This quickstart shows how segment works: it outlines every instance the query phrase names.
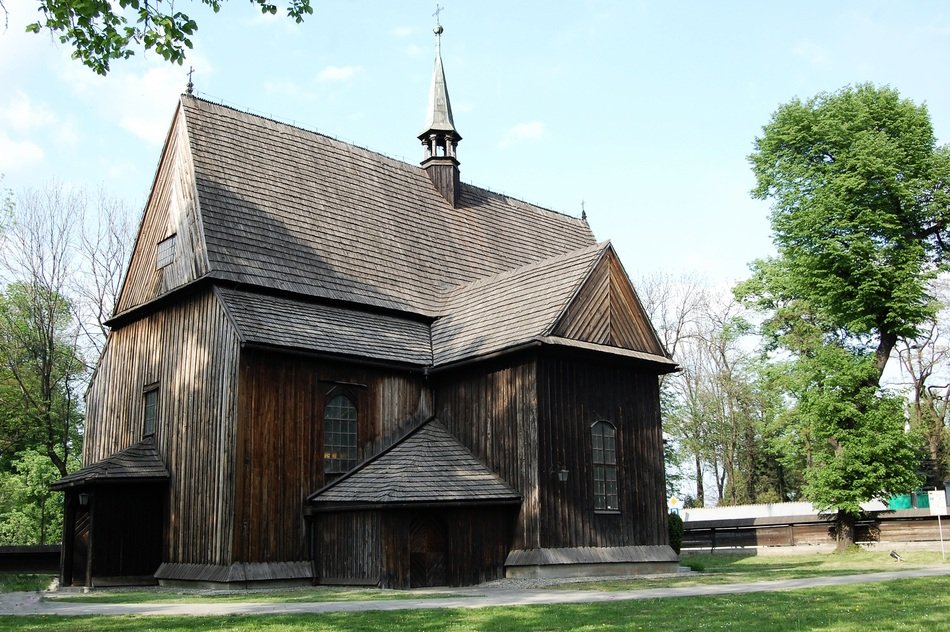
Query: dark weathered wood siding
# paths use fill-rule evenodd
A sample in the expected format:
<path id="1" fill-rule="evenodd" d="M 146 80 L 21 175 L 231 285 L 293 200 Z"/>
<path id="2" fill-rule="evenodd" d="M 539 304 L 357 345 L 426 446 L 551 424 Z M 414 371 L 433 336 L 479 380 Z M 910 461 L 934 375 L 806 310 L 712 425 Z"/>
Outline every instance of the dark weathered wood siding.
<path id="1" fill-rule="evenodd" d="M 158 387 L 156 445 L 170 474 L 164 557 L 165 562 L 224 564 L 230 561 L 233 523 L 234 427 L 239 340 L 220 304 L 210 290 L 113 330 L 87 395 L 84 464 L 92 464 L 142 439 L 144 411 L 144 390 L 152 384 Z"/>
<path id="2" fill-rule="evenodd" d="M 239 407 L 235 518 L 239 526 L 234 532 L 235 559 L 248 562 L 269 562 L 303 560 L 309 555 L 302 509 L 305 497 L 324 485 L 323 460 L 323 414 L 327 399 L 341 392 L 353 397 L 358 413 L 359 461 L 379 451 L 385 442 L 399 435 L 418 411 L 422 400 L 423 415 L 428 407 L 421 376 L 314 358 L 246 348 L 241 357 Z"/>
<path id="3" fill-rule="evenodd" d="M 315 556 L 318 582 L 326 584 L 359 584 L 401 589 L 429 585 L 471 585 L 504 577 L 504 562 L 508 553 L 514 525 L 515 509 L 511 507 L 483 506 L 484 507 L 377 510 L 327 513 L 315 517 Z M 420 561 L 412 539 L 414 529 L 420 522 L 432 525 L 442 531 L 444 551 L 429 552 L 437 567 L 433 575 L 419 577 Z"/>
<path id="4" fill-rule="evenodd" d="M 319 514 L 313 517 L 315 577 L 316 583 L 354 585 L 380 585 L 383 572 L 381 514 L 377 511 L 354 511 L 346 512 Z"/>
<path id="5" fill-rule="evenodd" d="M 196 191 L 191 153 L 188 147 L 188 135 L 180 110 L 170 130 L 139 231 L 116 310 L 120 313 L 195 279 L 207 272 L 208 267 L 201 227 L 196 208 Z M 176 235 L 174 260 L 162 269 L 157 268 L 157 243 L 172 235 Z"/>
<path id="6" fill-rule="evenodd" d="M 523 500 L 512 542 L 512 549 L 667 544 L 662 435 L 660 426 L 658 376 L 633 364 L 582 353 L 542 351 L 525 353 L 509 364 L 483 365 L 469 370 L 439 375 L 436 397 L 437 413 L 449 429 L 483 462 L 522 494 Z M 590 425 L 601 418 L 611 422 L 617 429 L 621 513 L 594 512 Z M 557 472 L 562 468 L 569 470 L 567 482 L 559 482 Z"/>
<path id="7" fill-rule="evenodd" d="M 613 363 L 591 357 L 549 353 L 542 355 L 538 365 L 538 441 L 540 480 L 540 547 L 550 547 L 650 545 L 668 544 L 662 442 L 657 375 L 638 370 L 629 364 Z M 591 424 L 605 419 L 616 427 L 620 512 L 594 512 Z M 568 481 L 557 480 L 560 468 L 568 469 Z"/>
<path id="8" fill-rule="evenodd" d="M 533 359 L 523 356 L 510 365 L 482 365 L 476 369 L 439 375 L 436 398 L 437 414 L 449 430 L 479 459 L 520 493 L 523 498 L 514 537 L 514 548 L 535 548 L 539 546 L 538 518 L 539 510 L 537 387 L 536 363 Z"/>

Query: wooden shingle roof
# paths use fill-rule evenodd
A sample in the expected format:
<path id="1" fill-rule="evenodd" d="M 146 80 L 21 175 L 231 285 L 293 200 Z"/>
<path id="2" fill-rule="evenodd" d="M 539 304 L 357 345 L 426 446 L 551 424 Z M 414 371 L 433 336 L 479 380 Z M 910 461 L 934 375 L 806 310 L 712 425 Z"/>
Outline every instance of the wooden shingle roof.
<path id="1" fill-rule="evenodd" d="M 604 244 L 597 244 L 479 280 L 459 288 L 451 293 L 443 307 L 443 315 L 432 326 L 433 365 L 437 366 L 517 346 L 547 334 L 608 246 Z"/>
<path id="2" fill-rule="evenodd" d="M 348 508 L 402 505 L 493 504 L 515 504 L 521 501 L 520 494 L 487 468 L 470 452 L 436 419 L 431 419 L 380 454 L 362 464 L 343 478 L 317 491 L 307 499 L 318 510 L 332 510 L 336 508 Z"/>
<path id="3" fill-rule="evenodd" d="M 194 171 L 198 210 L 205 240 L 209 273 L 217 278 L 301 294 L 435 316 L 446 289 L 594 244 L 594 238 L 585 221 L 463 184 L 458 204 L 454 207 L 444 199 L 421 168 L 315 133 L 184 95 L 181 104 Z"/>
<path id="4" fill-rule="evenodd" d="M 54 490 L 60 490 L 93 484 L 101 484 L 159 482 L 169 479 L 169 474 L 152 439 L 147 438 L 102 460 L 87 466 L 52 483 L 49 487 Z"/>
<path id="5" fill-rule="evenodd" d="M 238 330 L 239 334 L 244 342 L 316 352 L 322 352 L 423 366 L 431 365 L 431 353 L 429 327 L 427 323 L 397 317 L 341 307 L 229 289 L 218 288 L 218 292 Z"/>

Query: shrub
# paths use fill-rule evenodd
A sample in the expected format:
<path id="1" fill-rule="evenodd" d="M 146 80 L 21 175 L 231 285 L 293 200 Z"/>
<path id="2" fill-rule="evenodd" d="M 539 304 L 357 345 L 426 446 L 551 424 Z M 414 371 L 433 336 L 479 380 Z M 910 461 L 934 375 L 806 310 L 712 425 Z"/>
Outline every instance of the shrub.
<path id="1" fill-rule="evenodd" d="M 677 556 L 680 552 L 684 533 L 684 524 L 682 519 L 677 513 L 670 513 L 668 525 L 670 545 L 677 554 Z"/>

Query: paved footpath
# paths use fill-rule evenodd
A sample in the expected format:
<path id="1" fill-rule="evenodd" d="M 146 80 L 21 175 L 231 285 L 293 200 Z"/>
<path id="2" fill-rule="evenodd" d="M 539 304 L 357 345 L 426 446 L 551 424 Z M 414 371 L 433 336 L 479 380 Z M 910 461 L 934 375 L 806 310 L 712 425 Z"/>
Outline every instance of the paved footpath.
<path id="1" fill-rule="evenodd" d="M 427 608 L 473 608 L 546 604 L 587 603 L 793 590 L 806 588 L 878 582 L 900 579 L 950 575 L 950 565 L 877 573 L 744 583 L 660 588 L 612 592 L 553 589 L 521 589 L 501 587 L 479 587 L 454 589 L 450 591 L 451 597 L 425 597 L 406 599 L 365 601 L 297 603 L 240 603 L 226 602 L 190 603 L 108 604 L 63 602 L 53 599 L 42 599 L 41 593 L 7 593 L 0 596 L 0 615 L 157 615 L 180 616 L 290 614 L 367 611 L 386 611 Z"/>

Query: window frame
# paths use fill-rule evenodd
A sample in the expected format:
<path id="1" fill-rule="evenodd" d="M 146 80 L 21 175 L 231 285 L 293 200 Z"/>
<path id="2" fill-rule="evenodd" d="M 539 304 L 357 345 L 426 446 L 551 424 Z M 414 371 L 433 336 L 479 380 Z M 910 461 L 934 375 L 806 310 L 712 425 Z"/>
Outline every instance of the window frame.
<path id="1" fill-rule="evenodd" d="M 325 477 L 336 477 L 345 474 L 353 469 L 358 463 L 359 429 L 359 410 L 356 397 L 347 392 L 332 389 L 326 396 L 323 412 L 323 471 Z M 331 407 L 334 403 L 342 400 L 349 405 L 345 410 L 352 410 L 351 416 L 344 416 L 330 417 Z M 343 452 L 343 459 L 338 455 Z"/>
<path id="2" fill-rule="evenodd" d="M 154 436 L 157 430 L 158 414 L 159 384 L 155 383 L 146 386 L 143 390 L 142 435 L 143 438 Z M 152 415 L 149 414 L 150 408 Z"/>
<path id="3" fill-rule="evenodd" d="M 599 419 L 590 425 L 591 448 L 593 508 L 595 513 L 614 514 L 621 514 L 619 475 L 619 464 L 616 426 L 608 420 Z"/>
<path id="4" fill-rule="evenodd" d="M 177 233 L 172 233 L 157 243 L 156 254 L 156 269 L 160 270 L 174 263 L 177 244 Z"/>

